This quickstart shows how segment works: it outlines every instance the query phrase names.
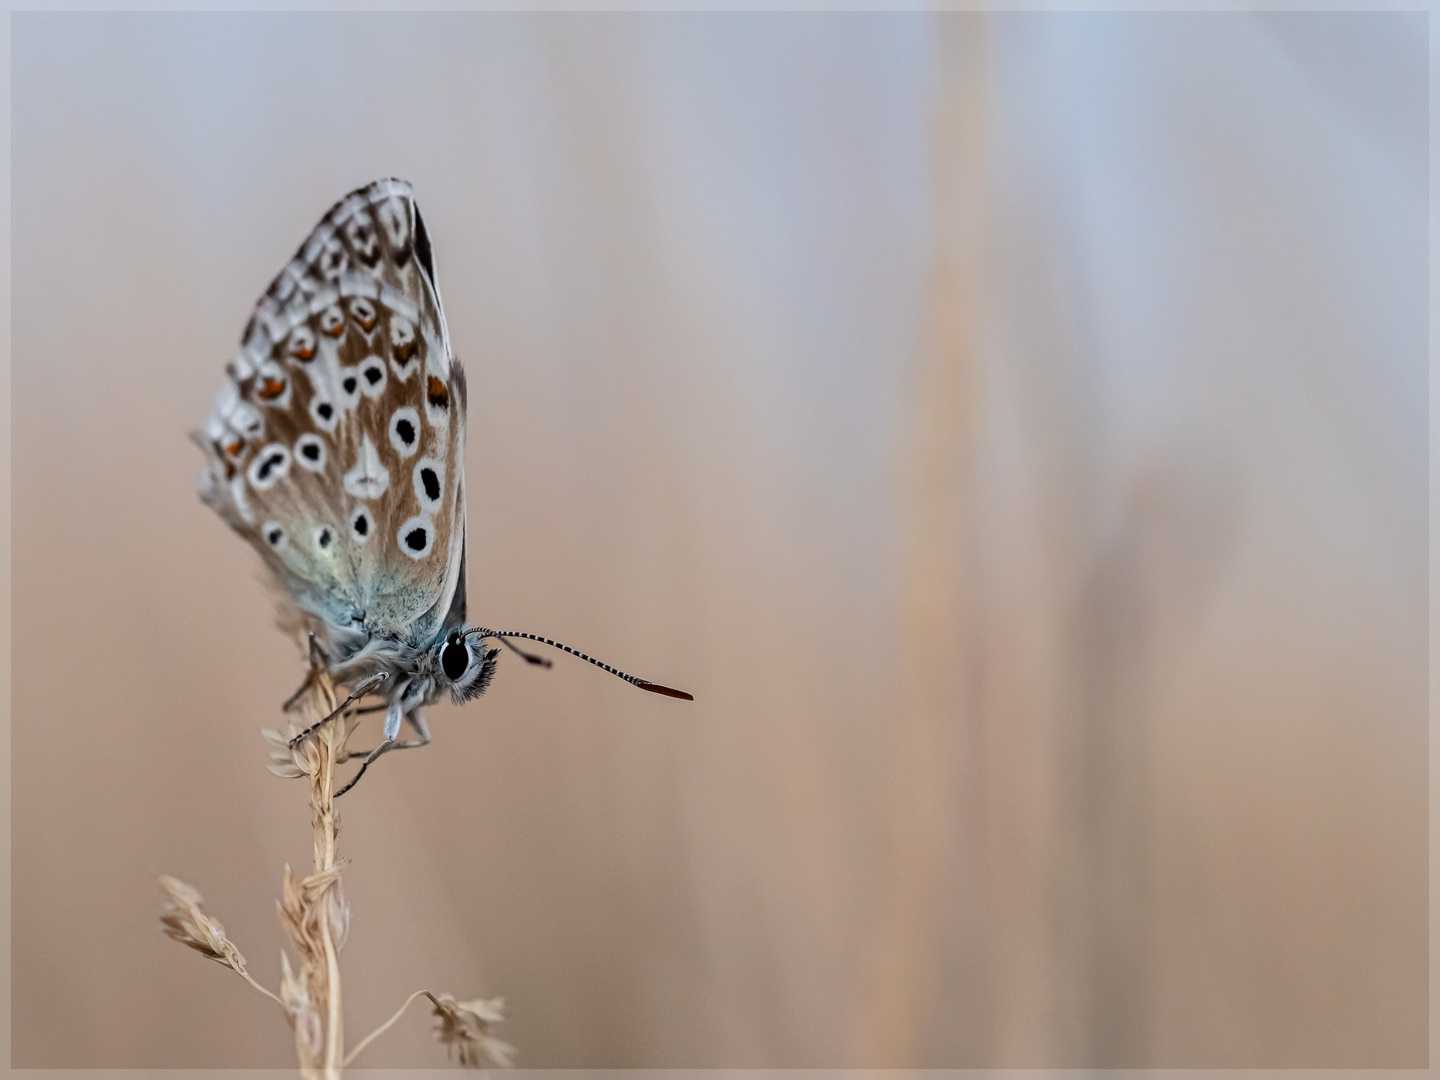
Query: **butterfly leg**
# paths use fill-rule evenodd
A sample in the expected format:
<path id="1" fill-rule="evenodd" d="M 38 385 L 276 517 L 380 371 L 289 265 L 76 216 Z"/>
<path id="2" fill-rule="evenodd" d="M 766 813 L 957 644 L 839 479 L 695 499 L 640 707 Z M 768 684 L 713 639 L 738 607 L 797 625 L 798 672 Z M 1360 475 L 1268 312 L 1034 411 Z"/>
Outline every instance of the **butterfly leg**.
<path id="1" fill-rule="evenodd" d="M 428 725 L 417 709 L 406 714 L 406 719 L 414 729 L 419 737 L 420 741 L 411 743 L 401 744 L 406 748 L 412 748 L 427 745 L 431 740 Z"/>
<path id="2" fill-rule="evenodd" d="M 387 672 L 379 672 L 362 682 L 335 710 L 319 721 L 295 736 L 289 742 L 289 747 L 293 749 L 316 730 L 344 712 L 353 702 L 378 688 L 389 677 Z"/>
<path id="3" fill-rule="evenodd" d="M 316 636 L 313 632 L 308 634 L 309 671 L 298 689 L 281 705 L 282 712 L 289 712 L 298 702 L 305 692 L 313 683 L 322 669 L 328 667 L 329 658 L 320 645 Z"/>
<path id="4" fill-rule="evenodd" d="M 382 744 L 369 753 L 353 778 L 334 795 L 336 799 L 354 787 L 371 764 L 381 756 L 393 750 L 423 747 L 431 742 L 431 736 L 426 723 L 417 709 L 405 714 L 405 718 L 415 730 L 419 738 L 412 741 L 403 742 L 392 740 Z M 351 756 L 359 756 L 359 752 L 352 752 Z"/>

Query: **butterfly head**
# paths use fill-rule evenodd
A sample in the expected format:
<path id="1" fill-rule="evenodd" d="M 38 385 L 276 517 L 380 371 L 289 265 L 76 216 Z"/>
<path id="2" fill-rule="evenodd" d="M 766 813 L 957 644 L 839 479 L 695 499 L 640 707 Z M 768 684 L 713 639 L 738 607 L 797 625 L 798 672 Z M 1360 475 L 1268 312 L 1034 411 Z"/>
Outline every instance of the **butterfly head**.
<path id="1" fill-rule="evenodd" d="M 437 685 L 448 689 L 452 699 L 458 705 L 478 697 L 487 688 L 494 674 L 498 649 L 486 650 L 480 637 L 465 632 L 464 627 L 451 630 L 436 642 L 431 651 L 431 661 Z"/>

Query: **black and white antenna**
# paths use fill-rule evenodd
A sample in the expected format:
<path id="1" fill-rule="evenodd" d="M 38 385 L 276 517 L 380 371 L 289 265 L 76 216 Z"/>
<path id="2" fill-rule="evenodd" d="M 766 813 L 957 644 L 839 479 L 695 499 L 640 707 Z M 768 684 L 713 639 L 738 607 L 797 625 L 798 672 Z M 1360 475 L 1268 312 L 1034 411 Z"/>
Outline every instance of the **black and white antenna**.
<path id="1" fill-rule="evenodd" d="M 600 668 L 613 675 L 643 690 L 684 700 L 694 700 L 693 696 L 686 692 L 632 676 L 568 646 L 550 639 L 526 632 L 499 632 L 484 628 L 474 628 L 466 632 L 466 636 L 474 635 L 484 638 L 494 638 L 530 663 L 546 667 L 552 666 L 548 658 L 525 652 L 510 642 L 508 638 L 519 638 L 536 641 L 561 650 Z"/>

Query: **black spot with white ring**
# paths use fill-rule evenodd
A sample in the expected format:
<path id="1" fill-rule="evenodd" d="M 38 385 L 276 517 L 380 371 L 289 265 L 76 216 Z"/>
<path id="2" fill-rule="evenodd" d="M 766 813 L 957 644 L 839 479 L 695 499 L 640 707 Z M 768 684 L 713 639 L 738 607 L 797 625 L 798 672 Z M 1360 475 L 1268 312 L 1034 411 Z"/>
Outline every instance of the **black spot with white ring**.
<path id="1" fill-rule="evenodd" d="M 295 460 L 303 467 L 310 471 L 317 473 L 323 472 L 326 464 L 326 447 L 324 441 L 318 436 L 312 433 L 307 433 L 296 440 L 294 451 Z"/>
<path id="2" fill-rule="evenodd" d="M 311 402 L 309 410 L 311 417 L 319 428 L 328 433 L 334 432 L 338 422 L 338 410 L 333 402 L 316 396 Z"/>
<path id="3" fill-rule="evenodd" d="M 352 409 L 359 403 L 361 396 L 360 380 L 357 367 L 338 367 L 339 395 L 339 404 L 346 409 Z"/>
<path id="4" fill-rule="evenodd" d="M 389 427 L 389 435 L 392 446 L 402 459 L 411 456 L 419 445 L 419 415 L 415 409 L 409 406 L 398 408 L 392 416 Z"/>
<path id="5" fill-rule="evenodd" d="M 329 525 L 321 525 L 315 527 L 312 531 L 313 538 L 316 546 L 323 554 L 332 550 L 334 541 L 334 532 Z"/>
<path id="6" fill-rule="evenodd" d="M 413 559 L 418 560 L 430 554 L 434 543 L 434 527 L 431 519 L 425 515 L 419 515 L 404 522 L 397 532 L 397 541 L 402 551 Z"/>
<path id="7" fill-rule="evenodd" d="M 443 462 L 429 457 L 422 457 L 413 469 L 413 485 L 416 496 L 422 508 L 432 514 L 438 511 L 443 501 L 445 476 Z"/>
<path id="8" fill-rule="evenodd" d="M 273 521 L 268 521 L 262 526 L 261 531 L 267 543 L 276 551 L 283 551 L 288 543 L 288 539 L 280 525 Z"/>
<path id="9" fill-rule="evenodd" d="M 258 490 L 267 490 L 273 487 L 288 471 L 291 459 L 290 450 L 281 443 L 272 443 L 262 449 L 252 462 L 247 472 L 247 477 L 252 487 Z"/>
<path id="10" fill-rule="evenodd" d="M 384 393 L 386 382 L 386 368 L 384 363 L 379 357 L 371 356 L 363 360 L 358 366 L 359 389 L 366 397 L 375 398 Z"/>
<path id="11" fill-rule="evenodd" d="M 365 544 L 374 530 L 374 524 L 372 516 L 366 507 L 360 506 L 352 513 L 349 524 L 351 537 L 358 544 Z"/>

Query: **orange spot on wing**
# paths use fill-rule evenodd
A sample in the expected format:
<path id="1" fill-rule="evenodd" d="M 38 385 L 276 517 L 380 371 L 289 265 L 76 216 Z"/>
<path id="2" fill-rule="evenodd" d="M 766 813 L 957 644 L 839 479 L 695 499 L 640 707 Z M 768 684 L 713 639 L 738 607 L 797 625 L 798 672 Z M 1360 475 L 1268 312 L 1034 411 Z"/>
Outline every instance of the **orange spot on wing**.
<path id="1" fill-rule="evenodd" d="M 403 365 L 409 361 L 414 354 L 416 349 L 416 343 L 411 341 L 400 345 L 396 345 L 393 350 L 393 354 L 396 360 Z"/>
<path id="2" fill-rule="evenodd" d="M 272 400 L 279 397 L 285 391 L 285 384 L 284 380 L 266 377 L 258 391 L 259 397 L 265 400 Z"/>
<path id="3" fill-rule="evenodd" d="M 448 408 L 448 400 L 449 396 L 447 387 L 440 379 L 432 375 L 429 379 L 427 396 L 430 406 L 438 408 Z"/>
<path id="4" fill-rule="evenodd" d="M 331 327 L 324 328 L 322 332 L 333 338 L 339 338 L 344 332 L 344 324 L 341 322 Z"/>
<path id="5" fill-rule="evenodd" d="M 238 456 L 243 446 L 243 441 L 237 439 L 227 444 L 222 444 L 217 441 L 212 441 L 212 445 L 217 453 L 221 458 L 225 471 L 225 477 L 228 482 L 236 474 L 236 467 L 231 458 Z"/>
<path id="6" fill-rule="evenodd" d="M 308 362 L 313 359 L 315 352 L 313 348 L 303 348 L 295 350 L 295 357 L 303 362 Z"/>

